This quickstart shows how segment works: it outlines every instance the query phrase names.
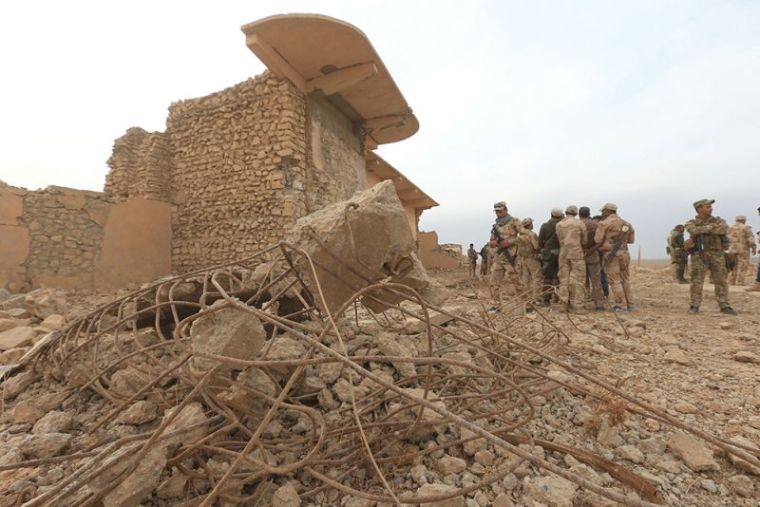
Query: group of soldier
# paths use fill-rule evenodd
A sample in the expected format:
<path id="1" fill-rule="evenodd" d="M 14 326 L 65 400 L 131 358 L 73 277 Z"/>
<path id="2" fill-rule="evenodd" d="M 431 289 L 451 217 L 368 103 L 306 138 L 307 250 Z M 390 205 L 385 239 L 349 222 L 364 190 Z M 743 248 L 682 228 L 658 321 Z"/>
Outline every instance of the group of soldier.
<path id="1" fill-rule="evenodd" d="M 611 310 L 616 311 L 632 311 L 634 307 L 629 275 L 630 257 L 627 246 L 636 240 L 633 225 L 618 216 L 616 204 L 608 203 L 601 207 L 600 215 L 591 217 L 589 207 L 568 206 L 564 211 L 558 208 L 551 209 L 549 220 L 541 225 L 538 235 L 534 232 L 532 218 L 518 219 L 509 215 L 506 202 L 494 203 L 495 220 L 489 242 L 477 253 L 472 243 L 469 248 L 470 276 L 476 276 L 478 254 L 482 258 L 481 275 L 490 274 L 489 284 L 492 296 L 500 307 L 503 279 L 509 278 L 517 294 L 526 295 L 529 300 L 550 305 L 553 298 L 559 302 L 561 311 L 584 313 L 587 293 L 597 311 L 606 310 L 606 295 L 611 292 Z M 731 273 L 731 283 L 742 285 L 748 267 L 750 251 L 755 255 L 757 248 L 751 229 L 744 216 L 739 216 L 730 228 L 722 218 L 712 216 L 714 199 L 702 199 L 693 203 L 697 216 L 684 225 L 678 224 L 669 235 L 667 251 L 671 256 L 676 279 L 681 283 L 691 283 L 689 313 L 699 313 L 705 276 L 709 274 L 715 287 L 715 294 L 722 314 L 736 315 L 728 300 L 728 274 Z M 749 291 L 760 291 L 760 263 L 756 281 Z M 686 280 L 684 272 L 691 257 L 690 281 Z M 689 239 L 684 240 L 684 232 L 689 233 Z"/>
<path id="2" fill-rule="evenodd" d="M 684 225 L 679 224 L 669 233 L 666 250 L 670 255 L 676 280 L 680 283 L 691 283 L 689 313 L 698 313 L 702 299 L 702 290 L 705 276 L 709 273 L 715 288 L 715 294 L 722 313 L 735 314 L 728 301 L 728 285 L 744 285 L 750 257 L 758 252 L 754 236 L 745 215 L 736 216 L 734 225 L 729 227 L 723 219 L 712 216 L 714 199 L 703 199 L 694 203 L 697 216 Z M 755 282 L 747 291 L 760 291 L 760 264 Z M 686 280 L 684 275 L 689 261 L 691 257 L 690 281 Z M 684 240 L 684 233 L 689 233 L 689 239 Z"/>
<path id="3" fill-rule="evenodd" d="M 616 204 L 606 203 L 600 210 L 600 215 L 592 217 L 589 207 L 568 206 L 564 211 L 558 208 L 551 209 L 549 220 L 541 225 L 537 235 L 534 231 L 532 218 L 518 219 L 509 215 L 506 203 L 502 201 L 494 204 L 496 220 L 492 228 L 489 243 L 479 252 L 482 258 L 481 275 L 490 270 L 490 287 L 492 296 L 500 307 L 503 279 L 508 278 L 517 293 L 526 296 L 529 300 L 550 305 L 553 298 L 559 302 L 561 311 L 583 313 L 587 290 L 597 311 L 606 310 L 605 297 L 607 286 L 612 295 L 611 310 L 616 311 L 633 310 L 633 297 L 629 279 L 630 257 L 627 246 L 635 241 L 634 227 L 618 216 Z M 467 254 L 470 260 L 470 275 L 474 276 L 478 253 L 471 244 Z"/>

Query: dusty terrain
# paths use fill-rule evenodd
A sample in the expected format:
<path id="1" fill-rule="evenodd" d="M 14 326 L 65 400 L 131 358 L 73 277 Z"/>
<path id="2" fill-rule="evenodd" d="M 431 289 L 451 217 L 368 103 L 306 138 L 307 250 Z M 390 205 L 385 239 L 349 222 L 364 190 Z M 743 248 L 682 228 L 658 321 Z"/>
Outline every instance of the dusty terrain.
<path id="1" fill-rule="evenodd" d="M 449 375 L 460 375 L 469 363 L 495 367 L 498 361 L 468 346 L 457 346 L 445 334 L 467 335 L 467 322 L 482 319 L 516 340 L 548 335 L 535 329 L 556 329 L 552 340 L 531 344 L 550 356 L 527 355 L 516 348 L 507 353 L 521 368 L 535 368 L 544 376 L 531 392 L 531 381 L 519 385 L 528 392 L 534 411 L 513 435 L 512 443 L 541 462 L 523 460 L 491 441 L 472 438 L 476 435 L 453 421 L 410 439 L 385 433 L 395 455 L 410 457 L 395 462 L 382 461 L 384 450 L 372 447 L 390 485 L 403 498 L 404 491 L 421 497 L 445 494 L 458 488 L 465 494 L 429 505 L 503 506 L 615 505 L 571 480 L 560 478 L 545 468 L 554 465 L 620 496 L 631 506 L 648 501 L 673 505 L 758 505 L 758 469 L 726 453 L 710 438 L 737 441 L 747 449 L 760 446 L 760 295 L 731 290 L 731 300 L 739 316 L 719 314 L 713 296 L 706 295 L 702 313 L 693 317 L 686 313 L 689 286 L 672 283 L 664 264 L 652 263 L 633 269 L 633 289 L 637 298 L 637 311 L 625 314 L 564 315 L 556 307 L 525 313 L 517 307 L 497 313 L 484 312 L 490 306 L 484 282 L 467 280 L 466 271 L 440 272 L 432 275 L 449 290 L 445 307 L 463 319 L 451 321 L 435 336 Z M 139 401 L 120 413 L 100 394 L 65 383 L 68 373 L 6 382 L 0 419 L 0 505 L 14 505 L 49 493 L 80 470 L 96 452 L 108 450 L 108 442 L 138 439 L 156 429 L 162 420 L 160 397 Z M 376 356 L 375 362 L 365 363 L 371 371 L 405 386 L 415 374 L 413 367 L 392 361 L 384 364 L 380 356 L 423 356 L 427 335 L 408 319 L 399 325 L 372 320 L 365 308 L 338 321 L 354 354 Z M 209 490 L 231 464 L 223 453 L 203 463 L 183 463 L 190 479 L 152 452 L 144 457 L 155 482 L 140 489 L 131 475 L 117 486 L 122 489 L 121 497 L 107 496 L 104 505 L 201 505 L 191 499 Z M 29 344 L 116 296 L 42 290 L 3 306 L 4 325 L 30 328 Z M 279 477 L 276 473 L 258 494 L 258 505 L 385 505 L 335 488 L 315 493 L 315 478 L 294 467 Z M 303 390 L 295 399 L 312 396 L 306 388 L 312 383 L 321 390 L 313 405 L 338 424 L 353 424 L 351 397 L 360 399 L 373 389 L 342 369 L 307 370 Z M 302 435 L 310 425 L 302 418 L 293 415 L 272 422 L 263 437 L 286 443 L 289 435 Z M 372 465 L 351 466 L 341 475 L 345 485 L 378 495 L 378 480 L 372 481 Z M 477 391 L 478 382 L 460 385 L 445 397 L 446 387 L 435 388 L 441 397 L 437 402 L 455 415 L 467 413 L 456 402 L 468 384 Z M 654 497 L 617 479 L 629 471 L 655 488 Z M 648 409 L 612 394 L 582 375 L 619 387 Z M 214 418 L 204 419 L 201 403 L 186 405 L 190 421 L 211 426 Z M 105 396 L 117 394 L 117 387 L 130 391 L 122 378 L 111 377 Z M 28 345 L 3 352 L 4 362 L 16 361 Z M 91 493 L 109 482 L 92 478 L 83 489 Z M 238 488 L 220 506 L 252 492 Z M 91 429 L 109 414 L 119 415 L 94 433 Z M 582 459 L 579 449 L 601 459 L 594 465 Z M 391 415 L 398 402 L 388 398 L 384 409 Z M 513 406 L 516 419 L 524 415 L 524 406 Z M 481 425 L 499 435 L 493 421 Z M 149 327 L 135 336 L 148 339 Z M 375 411 L 369 420 L 378 420 L 384 412 Z M 491 480 L 500 468 L 509 472 Z M 404 410 L 396 409 L 396 418 L 403 419 Z M 336 433 L 335 443 L 348 444 Z M 307 349 L 295 347 L 302 357 Z M 491 400 L 497 409 L 502 400 Z"/>

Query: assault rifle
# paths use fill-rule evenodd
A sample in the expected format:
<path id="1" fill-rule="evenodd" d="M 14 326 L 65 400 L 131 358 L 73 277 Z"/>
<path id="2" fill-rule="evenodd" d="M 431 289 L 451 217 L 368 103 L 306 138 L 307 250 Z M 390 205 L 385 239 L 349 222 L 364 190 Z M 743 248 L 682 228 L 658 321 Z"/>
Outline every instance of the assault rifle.
<path id="1" fill-rule="evenodd" d="M 512 267 L 516 269 L 516 264 L 514 256 L 512 256 L 508 249 L 499 246 L 497 252 L 500 254 L 504 254 L 507 260 Z M 494 225 L 491 232 L 493 236 L 497 242 L 497 246 L 504 240 L 496 225 Z"/>

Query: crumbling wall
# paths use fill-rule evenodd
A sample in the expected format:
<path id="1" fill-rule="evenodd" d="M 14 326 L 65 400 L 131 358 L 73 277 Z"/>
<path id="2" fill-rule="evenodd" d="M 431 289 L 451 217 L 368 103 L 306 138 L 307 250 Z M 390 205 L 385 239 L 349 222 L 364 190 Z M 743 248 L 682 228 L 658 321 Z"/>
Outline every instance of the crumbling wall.
<path id="1" fill-rule="evenodd" d="M 418 244 L 418 255 L 423 265 L 427 269 L 456 269 L 462 265 L 463 259 L 461 252 L 461 245 L 459 248 L 459 254 L 452 250 L 449 245 L 439 245 L 438 240 L 438 234 L 434 231 L 428 232 L 420 231 L 417 236 Z"/>
<path id="2" fill-rule="evenodd" d="M 172 215 L 172 265 L 175 272 L 183 272 L 211 264 L 249 255 L 283 237 L 284 227 L 306 213 L 303 194 L 306 169 L 306 104 L 303 94 L 289 82 L 266 73 L 205 97 L 172 103 L 167 124 L 167 132 L 173 151 L 171 179 L 171 202 L 175 204 Z"/>
<path id="3" fill-rule="evenodd" d="M 27 192 L 22 189 L 10 186 L 0 182 L 0 288 L 5 288 L 15 292 L 21 290 L 25 284 L 25 269 L 24 264 L 29 252 L 29 229 L 19 221 L 23 210 L 23 197 Z"/>
<path id="4" fill-rule="evenodd" d="M 113 152 L 107 163 L 110 168 L 104 188 L 105 193 L 115 201 L 124 201 L 136 198 L 142 198 L 169 202 L 170 192 L 171 148 L 167 134 L 157 132 L 149 133 L 140 128 L 134 127 L 127 130 L 124 136 L 114 141 Z"/>
<path id="5" fill-rule="evenodd" d="M 356 191 L 368 188 L 368 183 L 363 145 L 351 121 L 321 95 L 313 95 L 308 98 L 307 105 L 309 119 L 310 147 L 310 163 L 307 175 L 306 200 L 308 212 L 315 211 L 329 204 L 350 198 Z"/>
<path id="6" fill-rule="evenodd" d="M 66 288 L 91 286 L 95 259 L 103 239 L 103 230 L 108 212 L 111 204 L 103 193 L 70 189 L 62 187 L 50 186 L 43 190 L 26 192 L 23 198 L 23 212 L 20 220 L 28 228 L 30 236 L 29 255 L 25 263 L 26 269 L 26 277 L 33 287 L 45 286 Z"/>

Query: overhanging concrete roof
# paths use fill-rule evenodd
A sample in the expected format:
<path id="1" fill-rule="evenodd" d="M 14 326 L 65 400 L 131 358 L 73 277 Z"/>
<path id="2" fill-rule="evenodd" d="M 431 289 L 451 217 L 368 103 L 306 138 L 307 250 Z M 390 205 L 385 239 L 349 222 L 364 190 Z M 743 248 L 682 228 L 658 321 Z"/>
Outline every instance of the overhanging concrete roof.
<path id="1" fill-rule="evenodd" d="M 399 197 L 404 205 L 419 209 L 428 209 L 439 205 L 436 201 L 431 198 L 399 171 L 374 152 L 367 152 L 366 157 L 366 170 L 375 174 L 382 180 L 391 180 Z"/>
<path id="2" fill-rule="evenodd" d="M 265 18 L 242 26 L 247 46 L 274 74 L 288 79 L 306 94 L 319 90 L 352 120 L 361 122 L 367 134 L 370 148 L 408 138 L 419 130 L 419 123 L 382 61 L 364 33 L 349 23 L 325 16 L 313 14 L 282 14 Z"/>

